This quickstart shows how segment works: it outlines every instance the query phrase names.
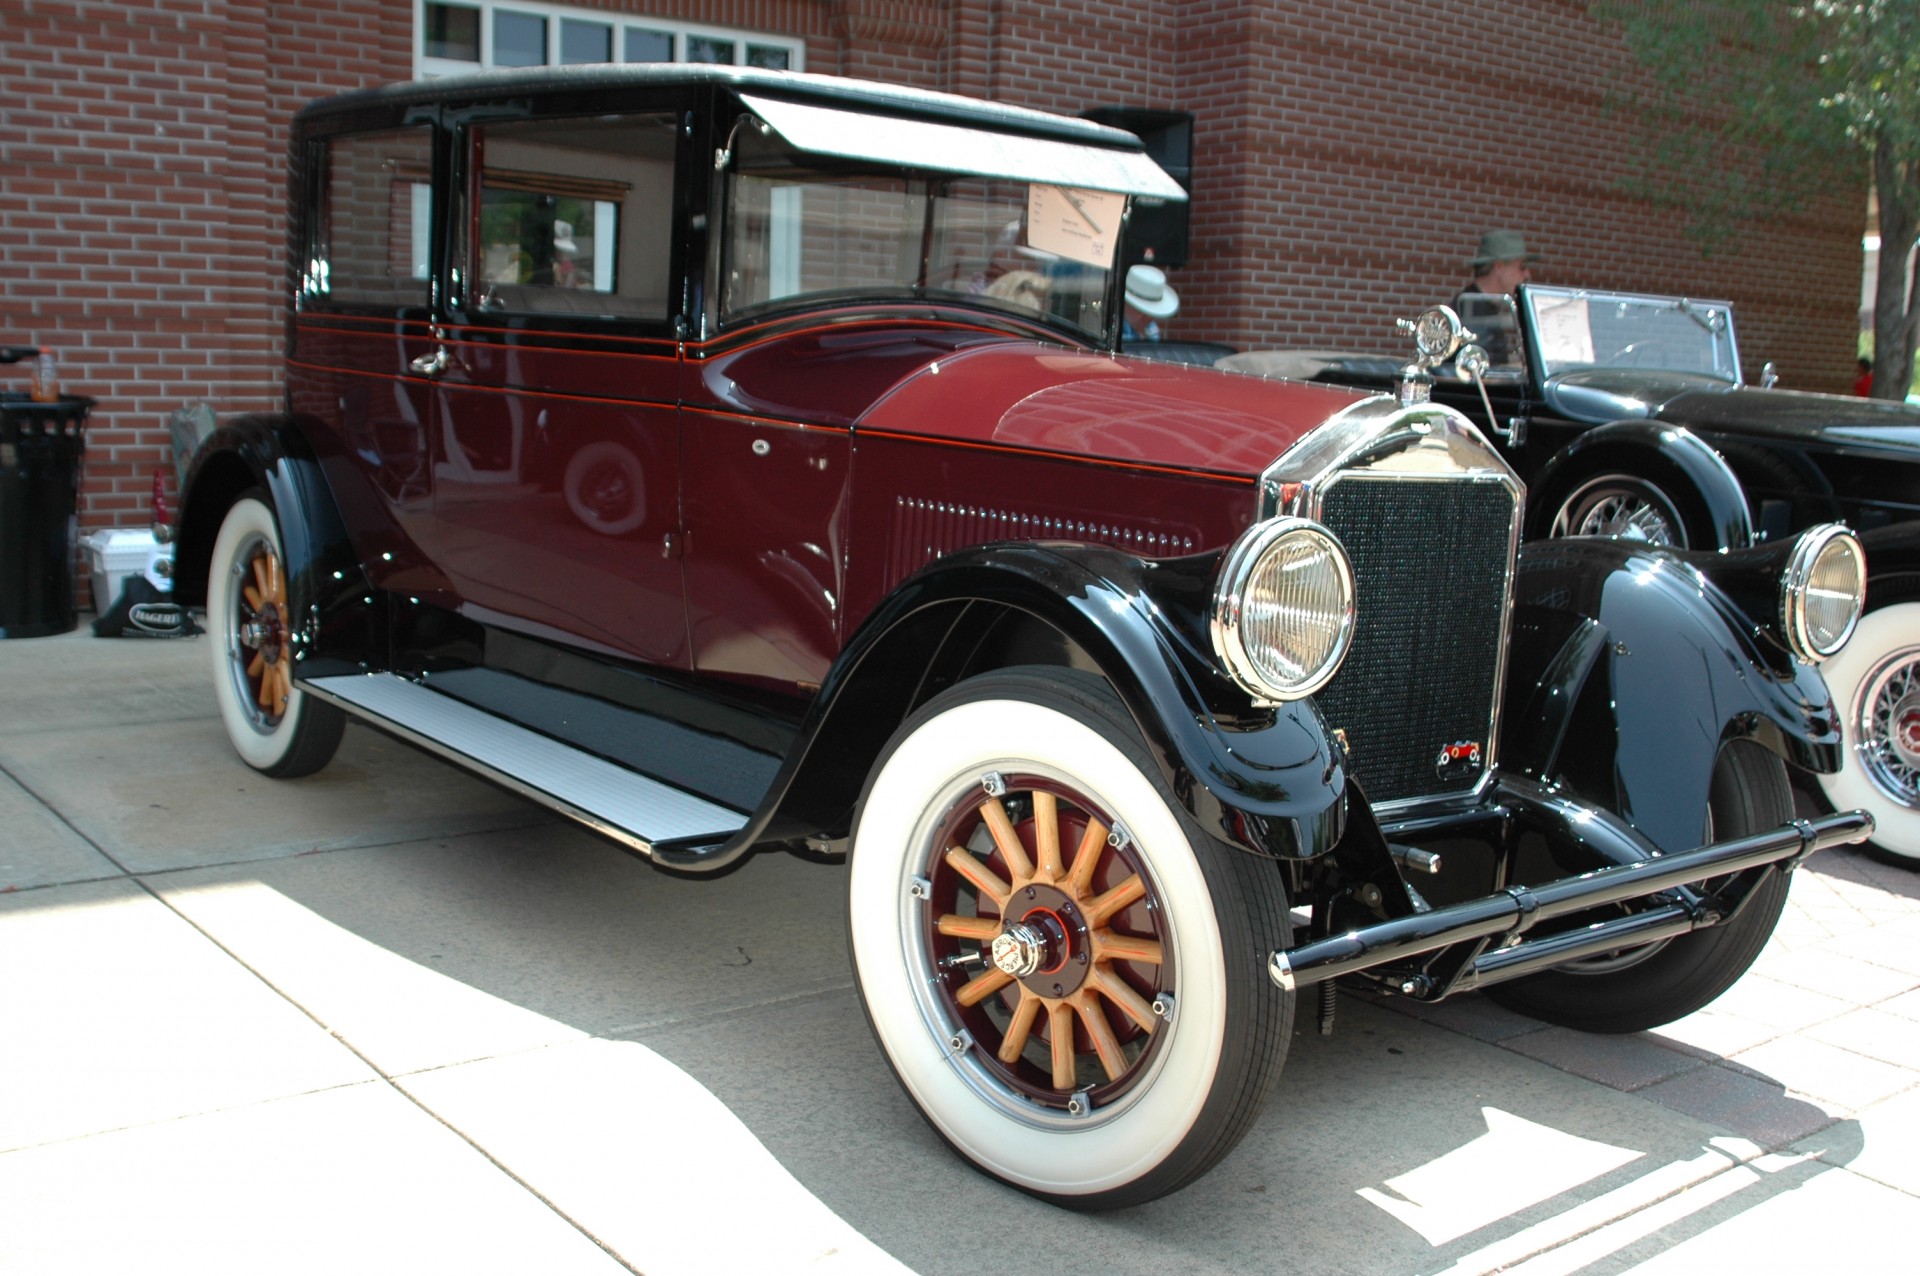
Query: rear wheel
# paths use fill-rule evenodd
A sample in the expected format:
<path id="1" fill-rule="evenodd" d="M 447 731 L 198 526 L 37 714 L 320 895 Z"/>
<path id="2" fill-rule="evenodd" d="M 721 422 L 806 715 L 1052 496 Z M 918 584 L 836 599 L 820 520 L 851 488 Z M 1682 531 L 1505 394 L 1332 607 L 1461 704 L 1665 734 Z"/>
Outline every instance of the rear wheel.
<path id="1" fill-rule="evenodd" d="M 1835 810 L 1865 809 L 1874 817 L 1877 829 L 1867 849 L 1878 857 L 1907 867 L 1920 868 L 1920 600 L 1900 600 L 1876 607 L 1863 617 L 1844 649 L 1820 667 L 1842 719 L 1846 747 L 1840 772 L 1816 777 L 1824 800 Z"/>
<path id="2" fill-rule="evenodd" d="M 1701 1008 L 1730 988 L 1754 961 L 1772 933 L 1787 897 L 1788 874 L 1769 871 L 1735 920 L 1656 944 L 1576 962 L 1486 989 L 1489 999 L 1544 1021 L 1589 1032 L 1629 1033 L 1662 1025 Z M 1793 801 L 1785 767 L 1777 756 L 1751 741 L 1734 741 L 1721 751 L 1711 784 L 1706 839 L 1725 840 L 1773 829 L 1793 818 Z"/>
<path id="3" fill-rule="evenodd" d="M 248 494 L 232 505 L 215 540 L 207 592 L 208 629 L 211 635 L 215 692 L 230 742 L 250 767 L 277 778 L 291 778 L 316 772 L 331 759 L 343 735 L 345 719 L 339 708 L 320 702 L 293 685 L 292 618 L 281 539 L 274 513 L 257 492 Z"/>
<path id="4" fill-rule="evenodd" d="M 871 1026 L 900 1082 L 930 1124 L 961 1155 L 992 1176 L 1042 1198 L 1084 1210 L 1132 1205 L 1180 1188 L 1219 1161 L 1244 1135 L 1281 1068 L 1291 1029 L 1292 1000 L 1265 977 L 1265 957 L 1287 943 L 1285 896 L 1275 865 L 1206 837 L 1171 796 L 1124 709 L 1102 681 L 1059 670 L 1018 670 L 971 679 L 932 701 L 897 731 L 868 782 L 850 847 L 849 926 L 855 973 Z"/>

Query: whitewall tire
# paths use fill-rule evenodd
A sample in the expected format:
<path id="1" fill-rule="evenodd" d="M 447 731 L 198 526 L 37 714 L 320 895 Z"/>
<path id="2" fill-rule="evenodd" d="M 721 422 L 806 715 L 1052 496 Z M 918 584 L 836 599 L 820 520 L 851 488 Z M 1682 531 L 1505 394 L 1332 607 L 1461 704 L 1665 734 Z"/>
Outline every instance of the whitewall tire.
<path id="1" fill-rule="evenodd" d="M 292 627 L 282 540 L 273 512 L 257 493 L 248 493 L 230 508 L 216 538 L 208 579 L 207 614 L 216 698 L 231 744 L 250 768 L 283 779 L 310 774 L 327 764 L 338 747 L 344 728 L 344 715 L 337 707 L 320 702 L 293 685 Z"/>
<path id="2" fill-rule="evenodd" d="M 1841 652 L 1820 666 L 1842 721 L 1845 744 L 1843 768 L 1836 774 L 1816 776 L 1824 798 L 1836 810 L 1864 809 L 1874 817 L 1877 827 L 1870 846 L 1887 858 L 1920 869 L 1920 601 L 1900 601 L 1868 611 Z"/>
<path id="3" fill-rule="evenodd" d="M 1123 708 L 1101 680 L 1052 669 L 1008 671 L 966 681 L 928 704 L 898 730 L 869 779 L 850 845 L 849 928 L 855 973 L 870 1023 L 893 1070 L 926 1119 L 959 1154 L 997 1179 L 1059 1204 L 1092 1209 L 1134 1204 L 1178 1189 L 1216 1163 L 1243 1135 L 1280 1070 L 1291 1030 L 1292 1000 L 1265 977 L 1265 956 L 1286 943 L 1286 903 L 1275 864 L 1205 836 L 1171 797 Z"/>

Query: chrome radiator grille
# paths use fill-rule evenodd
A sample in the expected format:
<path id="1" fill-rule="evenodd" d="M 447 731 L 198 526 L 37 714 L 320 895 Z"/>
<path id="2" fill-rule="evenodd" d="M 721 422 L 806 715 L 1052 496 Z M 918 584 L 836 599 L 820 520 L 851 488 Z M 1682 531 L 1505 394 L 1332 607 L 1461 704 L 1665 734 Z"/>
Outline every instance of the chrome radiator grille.
<path id="1" fill-rule="evenodd" d="M 1353 647 L 1335 680 L 1315 698 L 1329 725 L 1347 732 L 1353 770 L 1373 803 L 1470 791 L 1479 783 L 1491 759 L 1517 493 L 1496 481 L 1351 474 L 1326 487 L 1320 517 L 1344 542 L 1355 567 L 1357 624 Z M 1456 748 L 1443 766 L 1442 753 L 1455 745 L 1478 746 L 1478 757 Z"/>

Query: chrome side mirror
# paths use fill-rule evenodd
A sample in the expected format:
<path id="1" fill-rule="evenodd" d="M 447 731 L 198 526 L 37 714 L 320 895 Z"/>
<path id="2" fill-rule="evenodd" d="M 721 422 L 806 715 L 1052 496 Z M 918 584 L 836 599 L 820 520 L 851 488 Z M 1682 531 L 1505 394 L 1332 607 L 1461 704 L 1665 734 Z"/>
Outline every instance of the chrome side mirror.
<path id="1" fill-rule="evenodd" d="M 1775 363 L 1769 359 L 1762 367 L 1760 379 L 1760 387 L 1764 389 L 1770 389 L 1777 383 L 1779 374 Z"/>

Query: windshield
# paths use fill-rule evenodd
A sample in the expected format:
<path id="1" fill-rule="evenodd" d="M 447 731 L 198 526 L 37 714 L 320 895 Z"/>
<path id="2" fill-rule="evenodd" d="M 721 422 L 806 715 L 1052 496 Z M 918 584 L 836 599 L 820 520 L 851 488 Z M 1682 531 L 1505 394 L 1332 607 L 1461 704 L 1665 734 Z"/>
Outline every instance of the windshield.
<path id="1" fill-rule="evenodd" d="M 957 301 L 1068 327 L 1091 342 L 1106 330 L 1105 298 L 1127 197 L 1109 192 L 1078 190 L 1003 179 L 903 174 L 896 169 L 796 152 L 776 138 L 750 131 L 738 141 L 726 186 L 725 241 L 719 296 L 722 321 L 803 299 L 928 299 Z"/>
<path id="2" fill-rule="evenodd" d="M 1737 385 L 1741 380 L 1729 303 L 1528 286 L 1522 290 L 1529 326 L 1545 378 L 1573 369 L 1598 368 L 1672 371 L 1706 375 Z"/>

